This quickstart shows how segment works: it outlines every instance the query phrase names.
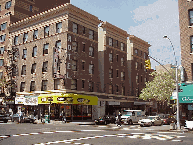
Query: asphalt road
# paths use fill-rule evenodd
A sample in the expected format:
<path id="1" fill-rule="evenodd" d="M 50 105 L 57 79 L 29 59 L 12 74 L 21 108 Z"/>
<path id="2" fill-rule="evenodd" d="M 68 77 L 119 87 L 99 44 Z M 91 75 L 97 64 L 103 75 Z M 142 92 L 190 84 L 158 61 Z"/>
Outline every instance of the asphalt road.
<path id="1" fill-rule="evenodd" d="M 103 125 L 79 125 L 75 123 L 70 123 L 64 124 L 60 123 L 56 124 L 24 124 L 10 123 L 10 122 L 6 124 L 2 123 L 0 125 L 0 145 L 21 145 L 44 144 L 82 144 L 105 145 L 111 145 L 109 144 L 118 145 L 130 145 L 128 144 L 135 145 L 175 145 L 193 145 L 193 131 L 187 132 L 178 132 L 164 131 L 169 129 L 169 125 L 157 126 L 145 127 L 141 127 L 138 125 L 123 125 L 122 127 L 118 127 L 114 124 L 108 125 L 107 126 Z"/>

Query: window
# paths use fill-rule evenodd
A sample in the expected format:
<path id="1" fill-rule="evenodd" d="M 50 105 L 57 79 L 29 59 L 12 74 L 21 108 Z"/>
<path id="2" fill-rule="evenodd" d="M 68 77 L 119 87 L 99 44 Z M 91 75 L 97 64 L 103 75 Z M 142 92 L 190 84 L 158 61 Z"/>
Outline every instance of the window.
<path id="1" fill-rule="evenodd" d="M 31 4 L 29 7 L 29 11 L 32 12 L 33 6 Z"/>
<path id="2" fill-rule="evenodd" d="M 23 64 L 22 69 L 21 75 L 26 75 L 26 65 L 24 65 Z"/>
<path id="3" fill-rule="evenodd" d="M 118 40 L 115 41 L 115 46 L 118 47 Z"/>
<path id="4" fill-rule="evenodd" d="M 78 32 L 78 24 L 74 23 L 73 24 L 73 32 L 77 34 Z"/>
<path id="5" fill-rule="evenodd" d="M 193 63 L 191 63 L 191 71 L 192 81 L 193 79 Z"/>
<path id="6" fill-rule="evenodd" d="M 192 26 L 193 26 L 193 9 L 191 10 L 189 10 L 189 25 Z"/>
<path id="7" fill-rule="evenodd" d="M 119 70 L 115 70 L 117 71 L 116 75 L 117 73 L 116 77 L 119 77 Z"/>
<path id="8" fill-rule="evenodd" d="M 144 59 L 146 59 L 146 53 L 144 51 Z"/>
<path id="9" fill-rule="evenodd" d="M 72 42 L 72 50 L 76 52 L 78 52 L 78 43 L 76 42 Z"/>
<path id="10" fill-rule="evenodd" d="M 49 43 L 45 44 L 44 43 L 43 54 L 48 54 L 48 51 Z"/>
<path id="11" fill-rule="evenodd" d="M 94 82 L 89 82 L 89 92 L 93 92 L 94 90 Z"/>
<path id="12" fill-rule="evenodd" d="M 3 79 L 3 72 L 0 72 L 0 79 Z"/>
<path id="13" fill-rule="evenodd" d="M 85 52 L 85 44 L 83 44 L 83 48 L 82 51 Z"/>
<path id="14" fill-rule="evenodd" d="M 193 36 L 190 36 L 190 48 L 192 54 L 193 52 Z"/>
<path id="15" fill-rule="evenodd" d="M 121 72 L 121 79 L 122 81 L 125 80 L 125 72 Z"/>
<path id="16" fill-rule="evenodd" d="M 14 39 L 14 45 L 17 45 L 18 43 L 18 36 L 15 36 Z"/>
<path id="17" fill-rule="evenodd" d="M 124 66 L 124 58 L 121 58 L 121 66 Z"/>
<path id="18" fill-rule="evenodd" d="M 116 58 L 117 63 L 119 60 L 119 55 L 117 53 Z"/>
<path id="19" fill-rule="evenodd" d="M 56 33 L 61 33 L 62 31 L 62 22 L 60 22 L 56 24 Z"/>
<path id="20" fill-rule="evenodd" d="M 125 95 L 125 86 L 122 86 L 122 95 Z"/>
<path id="21" fill-rule="evenodd" d="M 38 30 L 34 30 L 33 37 L 34 40 L 38 38 Z"/>
<path id="22" fill-rule="evenodd" d="M 7 23 L 8 22 L 1 24 L 1 31 L 6 29 Z"/>
<path id="23" fill-rule="evenodd" d="M 68 35 L 68 42 L 71 42 L 71 37 L 72 36 Z"/>
<path id="24" fill-rule="evenodd" d="M 2 35 L 0 37 L 0 42 L 4 42 L 6 37 L 6 34 Z"/>
<path id="25" fill-rule="evenodd" d="M 109 37 L 109 46 L 112 46 L 113 44 L 113 39 Z"/>
<path id="26" fill-rule="evenodd" d="M 135 54 L 138 55 L 138 51 L 139 50 L 135 49 Z"/>
<path id="27" fill-rule="evenodd" d="M 113 78 L 113 69 L 109 69 L 109 78 Z"/>
<path id="28" fill-rule="evenodd" d="M 113 62 L 113 54 L 111 53 L 109 53 L 109 62 Z"/>
<path id="29" fill-rule="evenodd" d="M 35 73 L 36 69 L 36 63 L 34 63 L 33 65 L 32 63 L 31 74 Z"/>
<path id="30" fill-rule="evenodd" d="M 76 79 L 72 79 L 71 82 L 71 90 L 77 90 L 77 80 Z"/>
<path id="31" fill-rule="evenodd" d="M 136 79 L 136 83 L 139 83 L 139 78 L 137 74 Z"/>
<path id="32" fill-rule="evenodd" d="M 144 83 L 147 82 L 147 78 L 144 78 Z"/>
<path id="33" fill-rule="evenodd" d="M 94 64 L 89 64 L 89 74 L 94 74 Z"/>
<path id="34" fill-rule="evenodd" d="M 85 27 L 83 25 L 82 29 L 84 35 L 85 33 Z"/>
<path id="35" fill-rule="evenodd" d="M 60 73 L 60 67 L 61 59 L 58 59 L 57 68 L 58 73 Z"/>
<path id="36" fill-rule="evenodd" d="M 9 9 L 11 6 L 11 1 L 7 1 L 9 2 L 6 2 L 5 7 L 5 9 Z"/>
<path id="37" fill-rule="evenodd" d="M 21 82 L 20 91 L 21 92 L 23 92 L 25 89 L 25 82 Z"/>
<path id="38" fill-rule="evenodd" d="M 86 62 L 82 61 L 82 70 L 85 70 L 85 63 Z"/>
<path id="39" fill-rule="evenodd" d="M 23 38 L 23 43 L 27 42 L 28 37 L 28 33 L 24 33 Z"/>
<path id="40" fill-rule="evenodd" d="M 141 61 L 141 69 L 143 69 L 143 65 Z"/>
<path id="41" fill-rule="evenodd" d="M 72 69 L 73 71 L 77 71 L 77 60 L 72 60 Z"/>
<path id="42" fill-rule="evenodd" d="M 35 46 L 34 48 L 33 46 L 33 50 L 32 57 L 38 56 L 37 55 L 37 46 Z"/>
<path id="43" fill-rule="evenodd" d="M 121 43 L 121 51 L 124 51 L 124 43 Z"/>
<path id="44" fill-rule="evenodd" d="M 82 80 L 82 88 L 84 88 L 85 84 L 85 80 Z"/>
<path id="45" fill-rule="evenodd" d="M 89 49 L 89 56 L 95 57 L 94 56 L 94 48 L 90 46 Z"/>
<path id="46" fill-rule="evenodd" d="M 57 40 L 59 41 L 56 41 L 56 47 L 58 50 L 59 53 L 61 49 L 61 40 Z"/>
<path id="47" fill-rule="evenodd" d="M 94 31 L 93 30 L 89 30 L 89 39 L 94 39 Z"/>
<path id="48" fill-rule="evenodd" d="M 49 36 L 49 26 L 45 26 L 47 27 L 44 27 L 44 37 Z"/>
<path id="49" fill-rule="evenodd" d="M 35 91 L 35 81 L 31 81 L 30 88 L 30 92 Z"/>
<path id="50" fill-rule="evenodd" d="M 138 67 L 138 62 L 135 62 L 135 68 L 137 71 Z"/>
<path id="51" fill-rule="evenodd" d="M 141 82 L 143 82 L 143 76 L 141 76 Z"/>
<path id="52" fill-rule="evenodd" d="M 1 47 L 0 50 L 0 54 L 3 54 L 4 52 L 4 47 Z"/>
<path id="53" fill-rule="evenodd" d="M 26 59 L 27 55 L 27 49 L 23 49 L 23 55 L 22 59 Z"/>
<path id="54" fill-rule="evenodd" d="M 1 10 L 1 4 L 0 6 L 0 12 Z"/>
<path id="55" fill-rule="evenodd" d="M 46 80 L 42 80 L 42 84 L 41 91 L 46 91 L 47 89 L 47 85 L 48 81 Z"/>
<path id="56" fill-rule="evenodd" d="M 0 59 L 0 66 L 4 66 L 4 59 Z"/>
<path id="57" fill-rule="evenodd" d="M 116 91 L 118 94 L 119 90 L 119 87 L 116 83 Z"/>
<path id="58" fill-rule="evenodd" d="M 43 61 L 43 65 L 42 72 L 47 72 L 48 70 L 47 66 L 48 68 L 48 61 L 44 62 Z"/>
<path id="59" fill-rule="evenodd" d="M 109 88 L 109 94 L 113 94 L 113 87 L 110 83 Z"/>
<path id="60" fill-rule="evenodd" d="M 54 82 L 54 90 L 57 90 L 61 88 L 59 88 L 60 84 L 60 79 L 55 79 Z"/>

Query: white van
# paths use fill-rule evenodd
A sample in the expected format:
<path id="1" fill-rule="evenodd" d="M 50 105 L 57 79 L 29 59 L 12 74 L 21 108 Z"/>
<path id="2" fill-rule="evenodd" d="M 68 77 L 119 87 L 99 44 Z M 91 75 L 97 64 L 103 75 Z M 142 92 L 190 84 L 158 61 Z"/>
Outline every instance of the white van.
<path id="1" fill-rule="evenodd" d="M 139 110 L 124 110 L 122 114 L 121 119 L 125 124 L 129 124 L 138 123 L 139 120 L 145 118 L 145 111 Z"/>

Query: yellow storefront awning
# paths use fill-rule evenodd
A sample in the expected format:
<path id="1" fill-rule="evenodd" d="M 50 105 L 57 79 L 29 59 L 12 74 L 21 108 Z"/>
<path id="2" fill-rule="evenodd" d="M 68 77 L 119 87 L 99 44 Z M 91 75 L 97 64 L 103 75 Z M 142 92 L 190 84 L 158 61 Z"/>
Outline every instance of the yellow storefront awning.
<path id="1" fill-rule="evenodd" d="M 98 103 L 98 97 L 96 96 L 92 96 L 77 94 L 65 93 L 67 94 L 59 93 L 55 93 L 51 94 L 42 94 L 38 96 L 38 104 L 48 104 L 52 103 L 61 104 L 74 104 L 91 105 L 97 105 Z"/>

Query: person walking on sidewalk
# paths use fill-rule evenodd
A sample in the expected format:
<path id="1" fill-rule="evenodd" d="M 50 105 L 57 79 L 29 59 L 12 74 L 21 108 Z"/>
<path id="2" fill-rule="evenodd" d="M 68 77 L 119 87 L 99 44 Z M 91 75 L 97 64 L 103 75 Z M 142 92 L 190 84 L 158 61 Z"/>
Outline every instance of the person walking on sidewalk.
<path id="1" fill-rule="evenodd" d="M 121 117 L 122 115 L 120 111 L 118 117 L 117 122 L 117 126 L 120 126 L 121 128 Z"/>

